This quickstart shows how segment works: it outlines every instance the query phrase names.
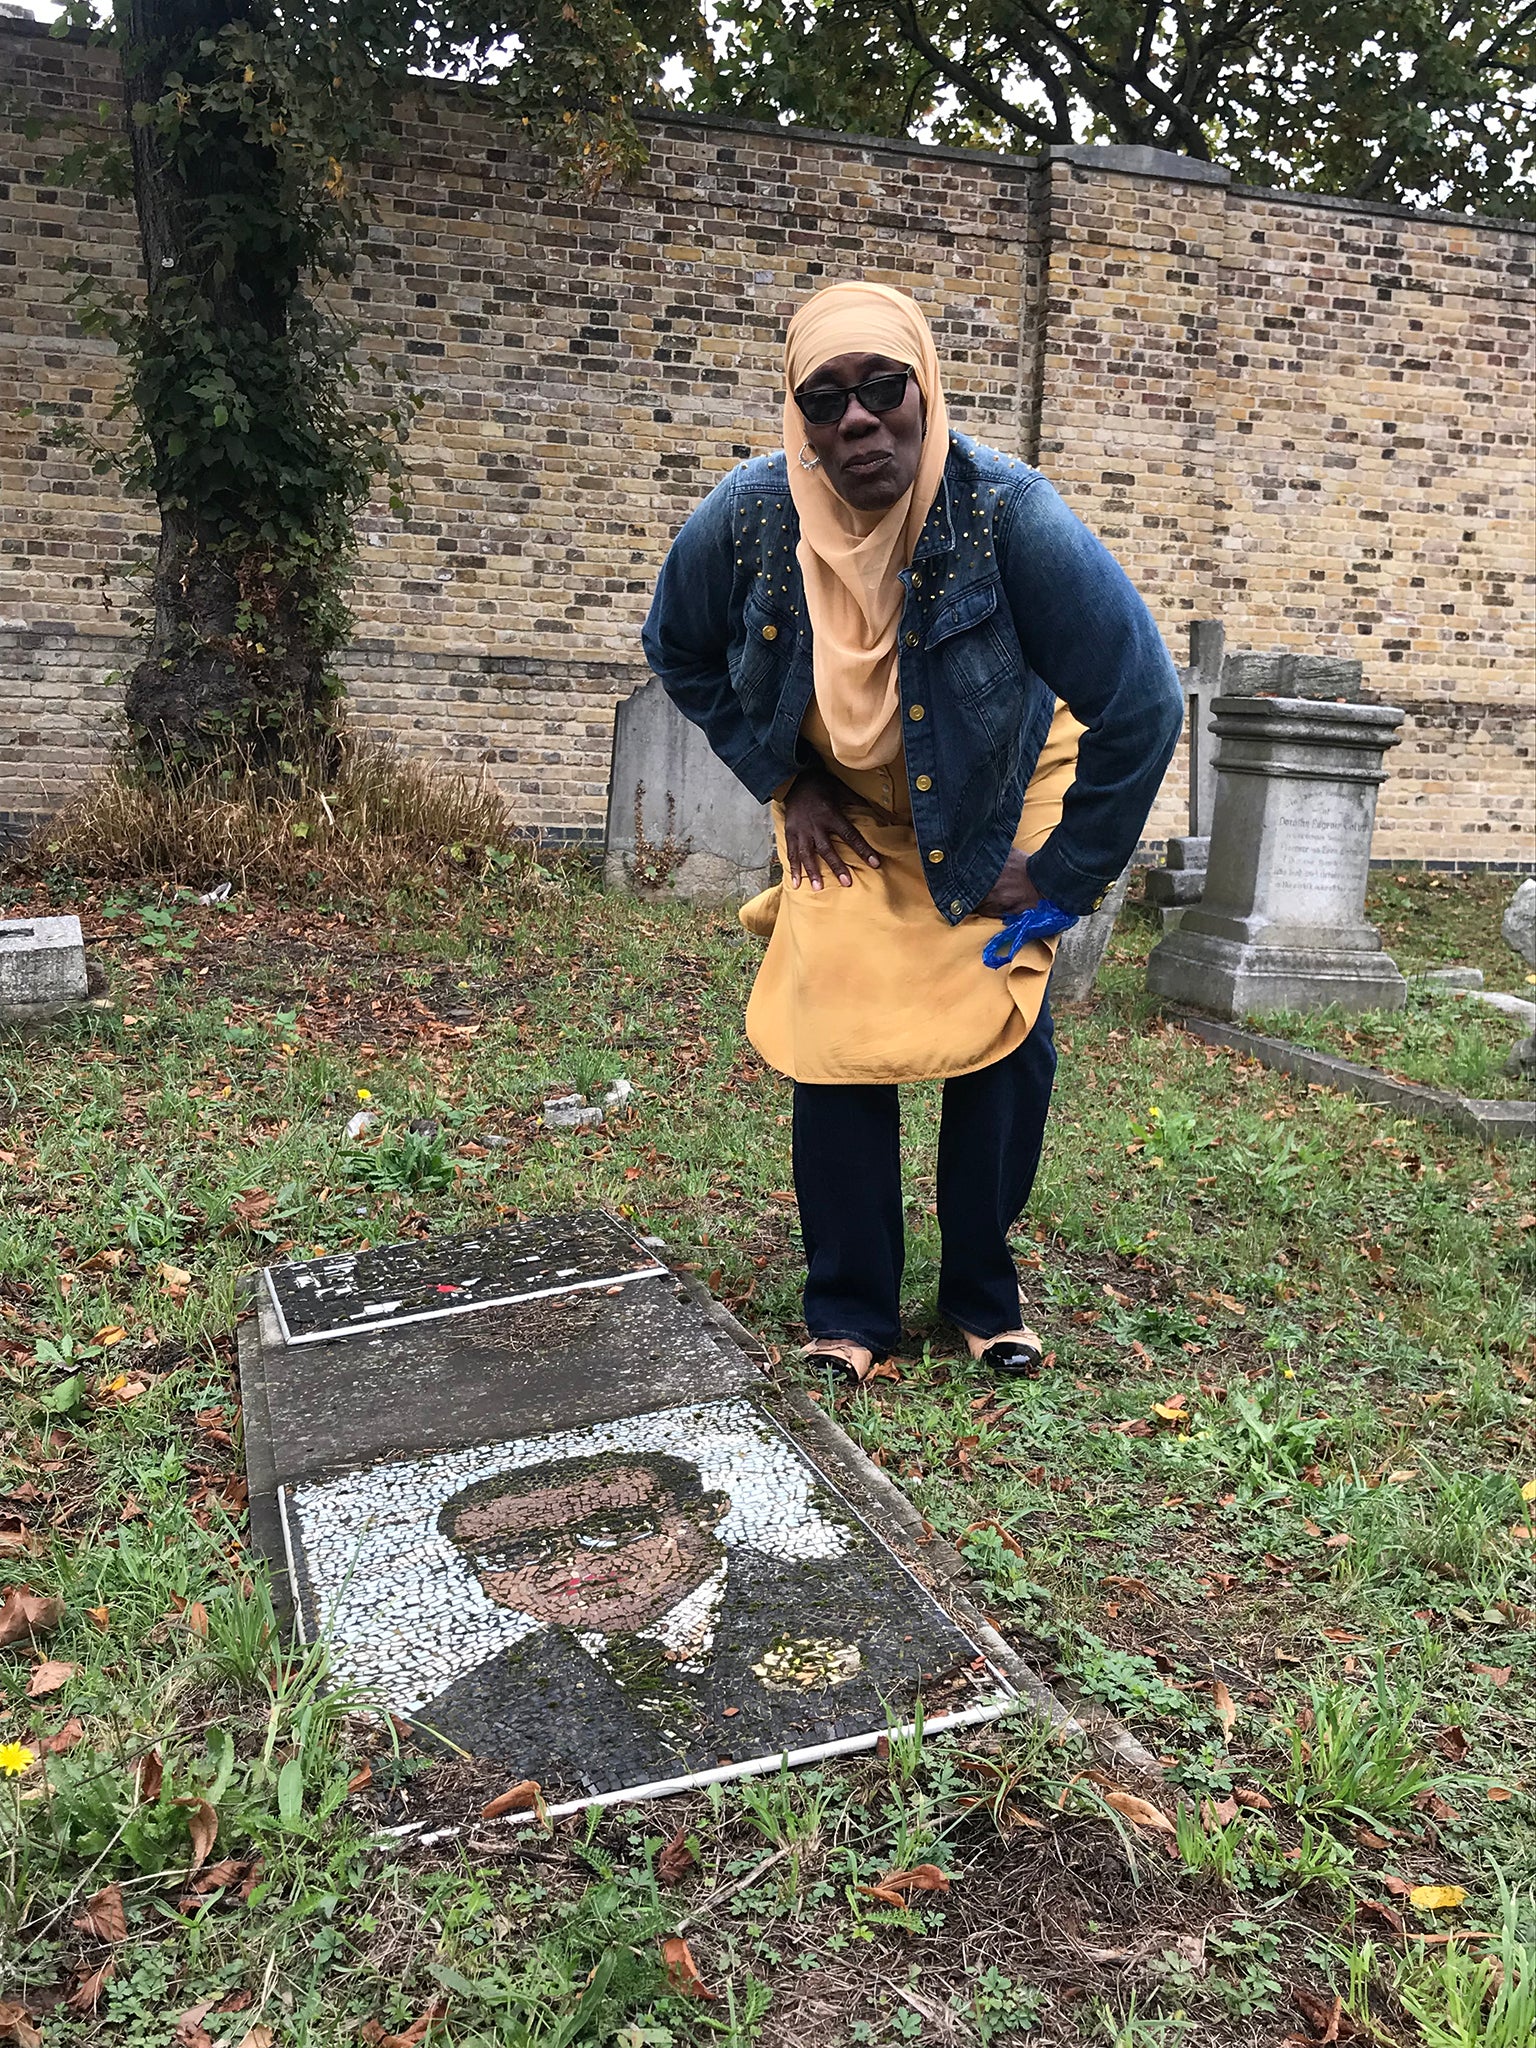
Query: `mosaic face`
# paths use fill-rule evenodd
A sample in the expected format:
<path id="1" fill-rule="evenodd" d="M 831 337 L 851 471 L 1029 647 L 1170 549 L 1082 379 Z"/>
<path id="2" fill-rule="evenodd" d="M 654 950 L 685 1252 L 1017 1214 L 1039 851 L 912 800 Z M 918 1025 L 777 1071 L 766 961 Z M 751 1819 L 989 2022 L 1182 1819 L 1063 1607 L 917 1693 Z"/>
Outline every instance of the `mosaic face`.
<path id="1" fill-rule="evenodd" d="M 757 1405 L 731 1398 L 538 1437 L 449 1451 L 298 1485 L 285 1500 L 300 1598 L 309 1633 L 327 1635 L 337 1678 L 369 1688 L 434 1740 L 536 1779 L 555 1797 L 621 1790 L 827 1742 L 852 1747 L 909 1716 L 919 1693 L 931 1714 L 971 1708 L 1006 1692 L 967 1639 Z"/>
<path id="2" fill-rule="evenodd" d="M 488 1598 L 536 1620 L 581 1631 L 628 1632 L 656 1621 L 717 1569 L 723 1553 L 714 1528 L 730 1508 L 726 1495 L 700 1493 L 696 1469 L 664 1456 L 646 1460 L 614 1453 L 557 1467 L 540 1466 L 474 1487 L 443 1511 L 444 1531 L 471 1563 Z"/>

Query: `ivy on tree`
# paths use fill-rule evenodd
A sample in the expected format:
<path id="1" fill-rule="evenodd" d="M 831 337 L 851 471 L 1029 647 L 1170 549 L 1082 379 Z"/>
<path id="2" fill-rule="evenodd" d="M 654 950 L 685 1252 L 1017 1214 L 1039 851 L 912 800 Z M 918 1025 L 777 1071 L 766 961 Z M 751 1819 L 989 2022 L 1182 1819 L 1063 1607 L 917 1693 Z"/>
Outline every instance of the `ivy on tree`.
<path id="1" fill-rule="evenodd" d="M 142 289 L 115 292 L 82 270 L 75 293 L 84 325 L 116 343 L 125 366 L 115 411 L 128 425 L 124 441 L 96 459 L 158 505 L 160 530 L 144 637 L 125 688 L 129 733 L 140 765 L 166 776 L 238 768 L 261 780 L 331 769 L 340 690 L 333 659 L 352 631 L 346 597 L 355 562 L 355 516 L 381 474 L 400 508 L 401 448 L 416 398 L 381 371 L 377 398 L 362 400 L 358 330 L 330 307 L 326 290 L 350 275 L 366 224 L 363 168 L 389 149 L 396 104 L 429 73 L 478 100 L 589 187 L 628 170 L 641 154 L 626 102 L 654 70 L 654 57 L 614 0 L 480 7 L 471 0 L 367 0 L 345 5 L 238 5 L 229 0 L 119 0 L 105 30 L 83 0 L 55 26 L 107 35 L 121 53 L 127 148 L 81 152 L 76 174 L 134 198 L 143 256 Z M 663 4 L 651 18 L 672 43 L 687 44 L 689 15 L 671 21 Z"/>
<path id="2" fill-rule="evenodd" d="M 1028 153 L 1052 144 L 1111 142 L 1152 146 L 1223 164 L 1244 182 L 1528 219 L 1536 216 L 1529 168 L 1536 140 L 1536 0 L 1193 0 L 1176 5 L 1134 0 L 713 0 L 713 54 L 695 65 L 687 97 L 692 109 Z"/>

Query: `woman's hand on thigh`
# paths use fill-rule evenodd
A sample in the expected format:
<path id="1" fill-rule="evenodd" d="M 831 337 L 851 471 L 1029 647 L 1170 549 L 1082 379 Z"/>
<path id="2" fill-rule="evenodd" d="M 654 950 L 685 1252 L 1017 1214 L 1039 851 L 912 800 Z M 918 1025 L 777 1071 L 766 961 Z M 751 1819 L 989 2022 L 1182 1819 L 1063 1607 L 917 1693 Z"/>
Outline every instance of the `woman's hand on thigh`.
<path id="1" fill-rule="evenodd" d="M 852 885 L 852 877 L 836 842 L 840 842 L 873 869 L 880 867 L 879 857 L 846 815 L 854 796 L 842 782 L 824 770 L 814 769 L 799 774 L 784 801 L 784 826 L 787 863 L 791 885 L 798 888 L 803 876 L 815 891 L 823 887 L 822 867 L 824 863 L 844 888 Z"/>

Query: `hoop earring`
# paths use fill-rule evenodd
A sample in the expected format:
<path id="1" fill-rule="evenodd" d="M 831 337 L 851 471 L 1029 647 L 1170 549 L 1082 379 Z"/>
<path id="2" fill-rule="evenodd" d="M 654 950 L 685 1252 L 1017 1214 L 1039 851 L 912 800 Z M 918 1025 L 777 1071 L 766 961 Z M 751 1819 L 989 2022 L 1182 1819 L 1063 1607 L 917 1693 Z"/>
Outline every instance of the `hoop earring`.
<path id="1" fill-rule="evenodd" d="M 813 456 L 810 461 L 806 461 L 806 451 L 811 445 L 807 440 L 803 440 L 797 457 L 800 467 L 807 472 L 813 471 L 820 466 L 820 456 Z"/>

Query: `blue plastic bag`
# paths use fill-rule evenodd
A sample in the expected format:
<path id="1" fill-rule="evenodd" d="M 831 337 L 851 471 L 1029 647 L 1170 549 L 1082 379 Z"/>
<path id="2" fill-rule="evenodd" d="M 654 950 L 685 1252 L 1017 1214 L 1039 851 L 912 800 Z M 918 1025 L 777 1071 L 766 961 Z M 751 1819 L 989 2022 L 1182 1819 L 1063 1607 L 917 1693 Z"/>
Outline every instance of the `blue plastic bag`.
<path id="1" fill-rule="evenodd" d="M 986 944 L 983 954 L 985 964 L 995 969 L 1009 965 L 1023 945 L 1032 940 L 1053 938 L 1076 924 L 1079 918 L 1042 898 L 1036 905 L 1009 920 Z"/>

